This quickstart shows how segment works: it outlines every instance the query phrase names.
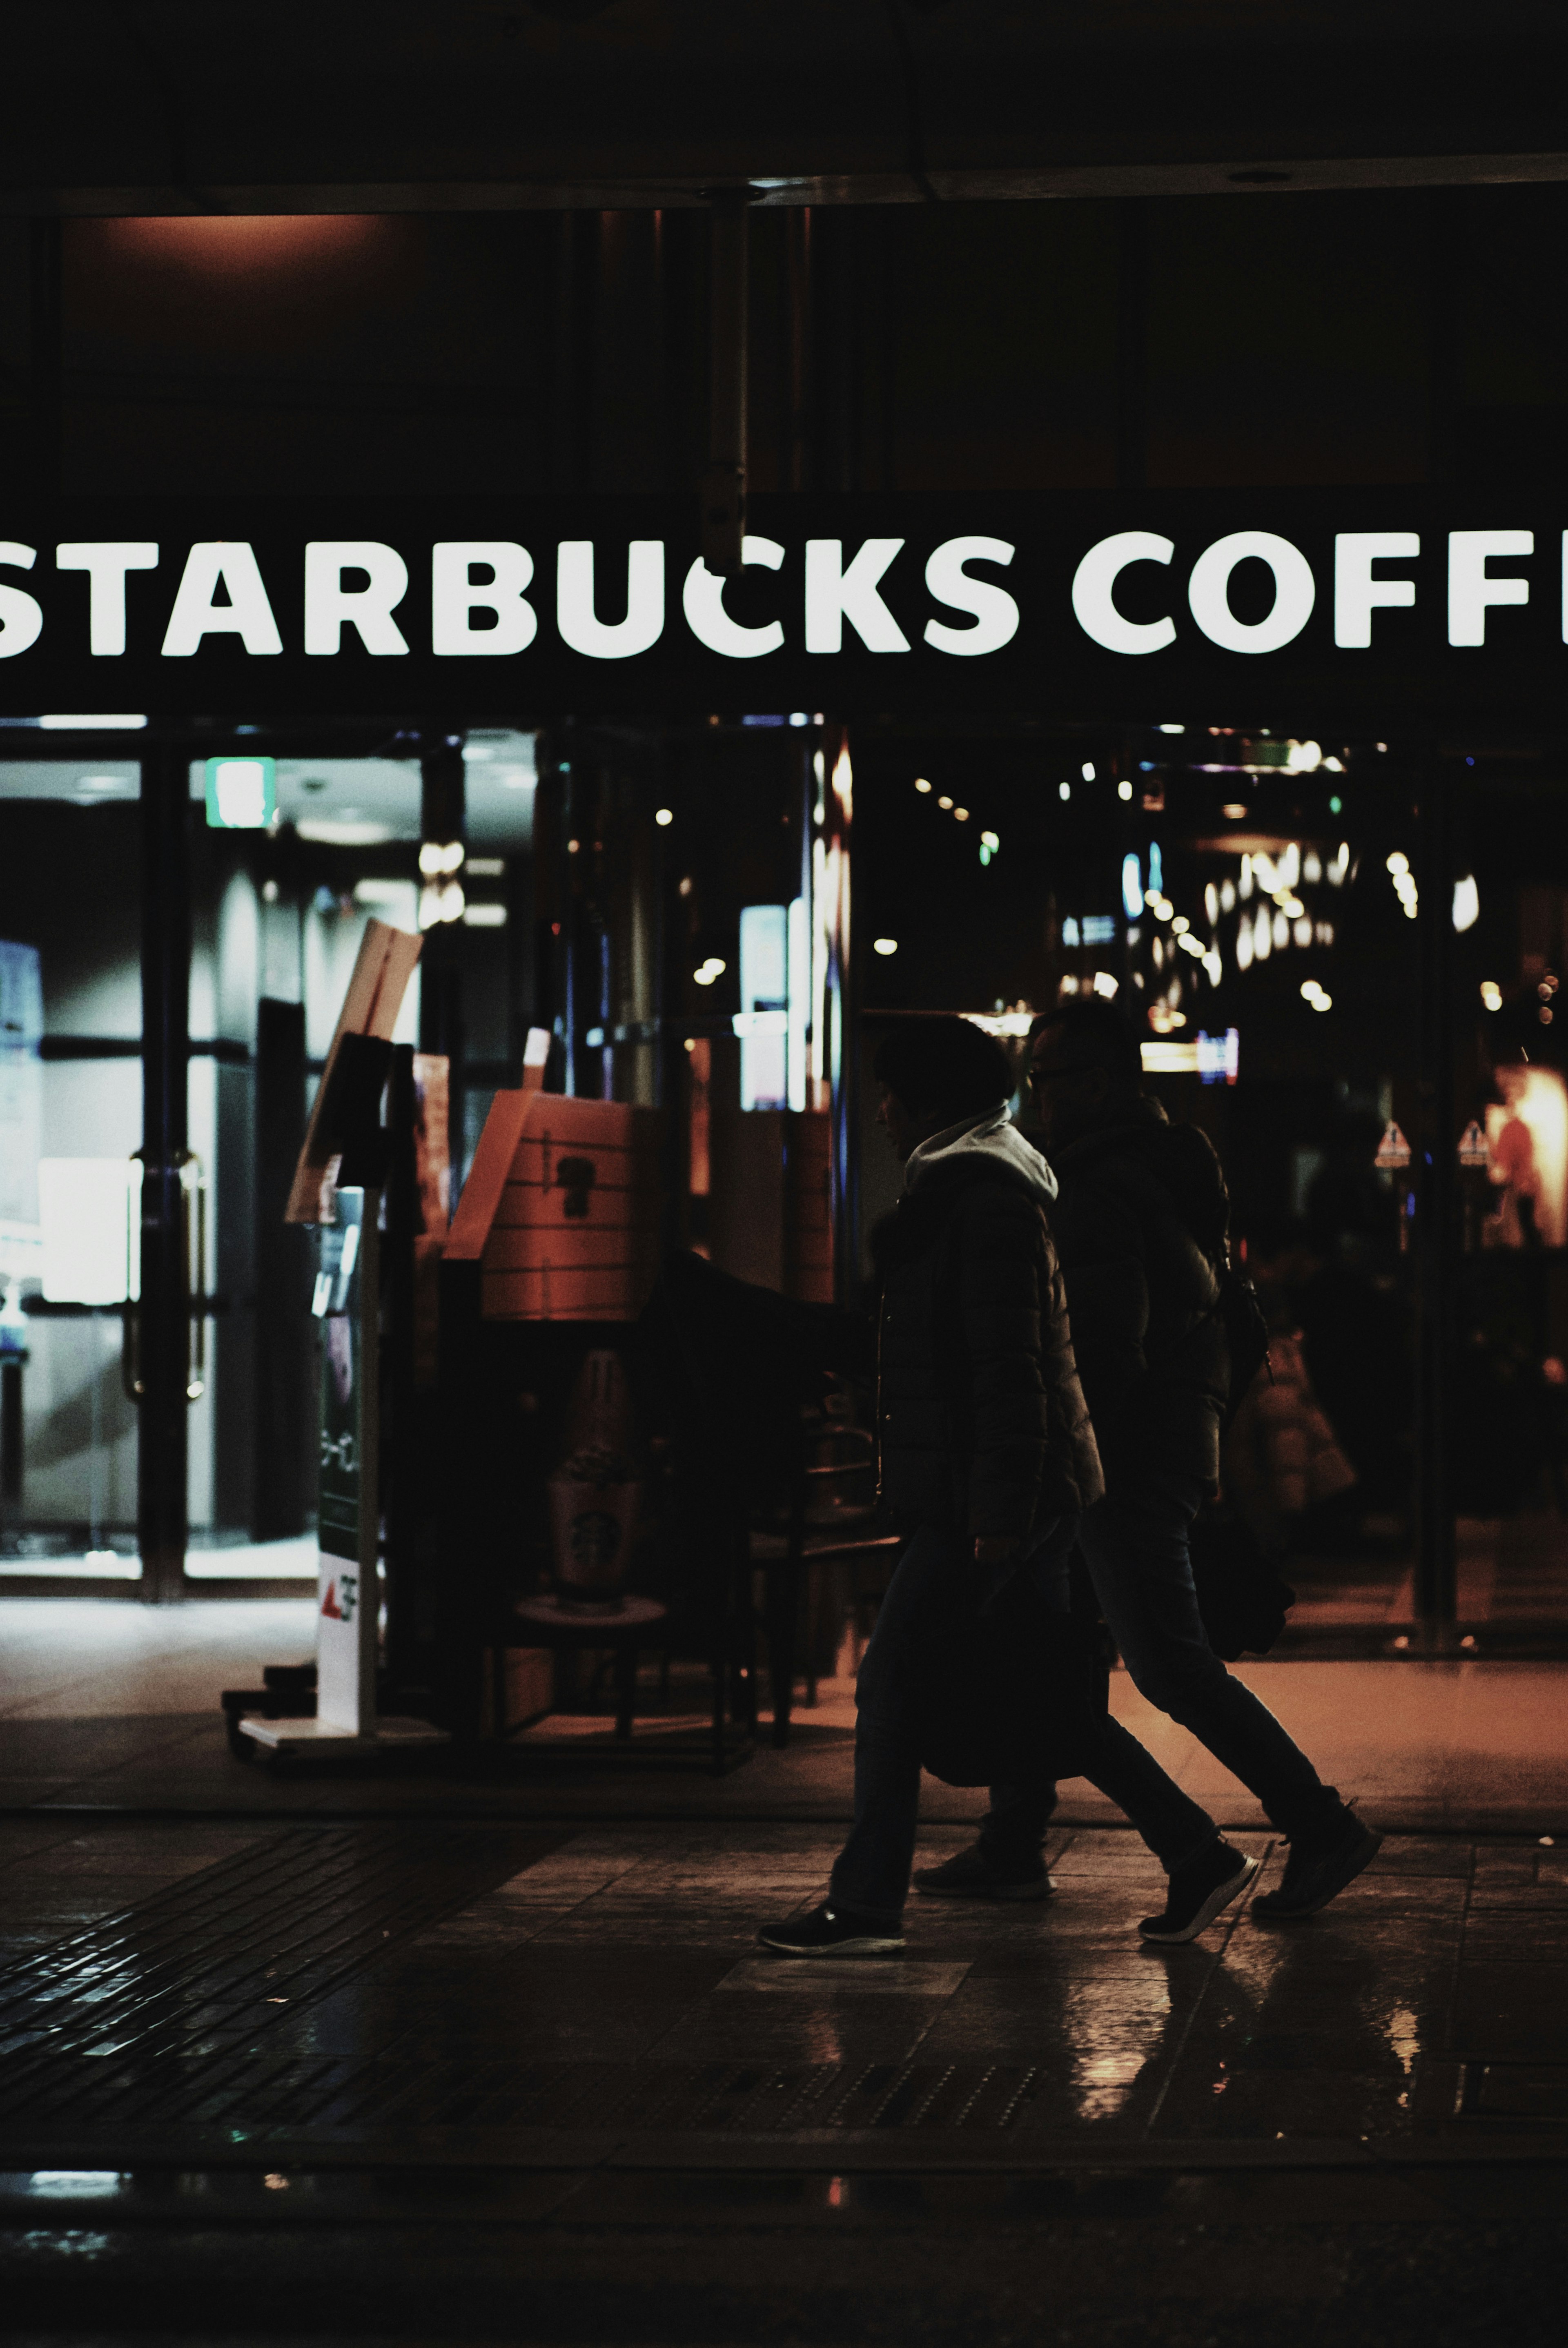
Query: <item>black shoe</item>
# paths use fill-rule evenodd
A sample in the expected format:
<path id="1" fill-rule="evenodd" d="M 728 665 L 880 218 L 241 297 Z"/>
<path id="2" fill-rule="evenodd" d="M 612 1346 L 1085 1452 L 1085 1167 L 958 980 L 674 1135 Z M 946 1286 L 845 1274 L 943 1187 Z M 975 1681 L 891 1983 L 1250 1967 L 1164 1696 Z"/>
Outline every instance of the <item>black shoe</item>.
<path id="1" fill-rule="evenodd" d="M 1169 1879 L 1167 1905 L 1163 1914 L 1141 1920 L 1138 1929 L 1143 1940 L 1161 1943 L 1185 1943 L 1196 1938 L 1249 1886 L 1261 1862 L 1243 1855 L 1220 1838 L 1193 1859 L 1173 1870 Z"/>
<path id="2" fill-rule="evenodd" d="M 894 1955 L 905 1946 L 903 1932 L 828 1901 L 804 1916 L 779 1925 L 761 1928 L 758 1935 L 760 1945 L 773 1952 L 790 1957 L 864 1957 Z"/>
<path id="3" fill-rule="evenodd" d="M 1380 1848 L 1382 1834 L 1364 1825 L 1353 1813 L 1346 1811 L 1328 1834 L 1293 1839 L 1281 1884 L 1253 1902 L 1253 1915 L 1265 1921 L 1292 1921 L 1316 1913 L 1363 1870 Z"/>
<path id="4" fill-rule="evenodd" d="M 914 1871 L 914 1889 L 925 1895 L 1019 1902 L 1038 1901 L 1049 1898 L 1056 1889 L 1040 1856 L 1013 1860 L 997 1859 L 987 1852 L 983 1843 L 977 1843 L 942 1864 Z"/>

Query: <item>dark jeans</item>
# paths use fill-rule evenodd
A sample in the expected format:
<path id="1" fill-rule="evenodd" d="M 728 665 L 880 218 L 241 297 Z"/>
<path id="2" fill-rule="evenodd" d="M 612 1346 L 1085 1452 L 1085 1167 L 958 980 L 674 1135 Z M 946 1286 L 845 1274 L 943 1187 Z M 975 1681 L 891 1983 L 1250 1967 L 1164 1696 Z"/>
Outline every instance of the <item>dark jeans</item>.
<path id="1" fill-rule="evenodd" d="M 1068 1560 L 1080 1526 L 1076 1514 L 1058 1519 L 1021 1567 L 978 1568 L 974 1562 L 972 1540 L 929 1527 L 917 1532 L 899 1559 L 858 1674 L 853 1828 L 831 1873 L 831 1899 L 880 1921 L 895 1922 L 902 1914 L 913 1866 L 920 1796 L 919 1722 L 910 1684 L 918 1622 L 952 1576 L 989 1573 L 994 1589 L 1016 1570 L 1037 1576 L 1048 1601 L 1066 1606 Z M 1018 1792 L 1028 1814 L 1049 1815 L 1055 1788 L 1042 1784 Z"/>
<path id="2" fill-rule="evenodd" d="M 1079 1541 L 1100 1607 L 1134 1684 L 1148 1700 L 1184 1726 L 1251 1791 L 1283 1834 L 1299 1836 L 1333 1820 L 1340 1802 L 1271 1712 L 1212 1652 L 1199 1612 L 1189 1550 L 1189 1531 L 1202 1496 L 1197 1481 L 1171 1478 L 1150 1481 L 1127 1497 L 1106 1498 L 1080 1519 Z M 1086 1774 L 1122 1808 L 1168 1869 L 1194 1855 L 1218 1829 L 1132 1738 L 1129 1756 L 1115 1738 L 1107 1745 L 1110 1768 Z M 1038 1788 L 995 1788 L 982 1839 L 1000 1857 L 1037 1849 L 1055 1799 L 1041 1805 Z"/>
<path id="3" fill-rule="evenodd" d="M 861 1664 L 857 1687 L 854 1827 L 833 1870 L 830 1890 L 839 1902 L 882 1921 L 896 1921 L 907 1895 L 917 1828 L 920 1783 L 918 1722 L 909 1687 L 913 1630 L 948 1576 L 977 1573 L 968 1541 L 928 1529 L 914 1536 L 894 1573 Z M 1202 1849 L 1218 1831 L 1211 1817 L 1187 1797 L 1126 1728 L 1109 1717 L 1103 1725 L 1101 1748 L 1085 1775 L 1130 1817 L 1168 1868 Z M 1044 1781 L 1033 1787 L 994 1788 L 985 1839 L 1007 1852 L 1036 1852 L 1055 1801 L 1055 1787 Z M 1018 1570 L 1034 1577 L 1047 1602 L 1065 1613 L 1069 1604 L 1069 1561 L 1081 1520 L 1070 1515 L 1058 1520 Z M 1004 1565 L 990 1570 L 996 1587 L 1016 1569 Z"/>

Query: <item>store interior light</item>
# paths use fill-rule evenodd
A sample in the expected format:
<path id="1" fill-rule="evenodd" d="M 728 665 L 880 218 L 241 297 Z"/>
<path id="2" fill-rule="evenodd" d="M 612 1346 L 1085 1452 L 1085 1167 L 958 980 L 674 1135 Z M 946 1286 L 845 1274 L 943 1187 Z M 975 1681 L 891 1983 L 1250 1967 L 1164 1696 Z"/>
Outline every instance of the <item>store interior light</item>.
<path id="1" fill-rule="evenodd" d="M 457 873 L 462 867 L 466 853 L 464 844 L 459 840 L 442 842 L 427 840 L 421 844 L 418 859 L 419 871 L 428 880 Z"/>
<path id="2" fill-rule="evenodd" d="M 693 973 L 695 983 L 705 987 L 711 985 L 725 973 L 727 963 L 720 957 L 710 957 Z"/>
<path id="3" fill-rule="evenodd" d="M 1249 811 L 1247 804 L 1240 802 L 1230 802 L 1223 805 L 1222 813 L 1226 819 L 1233 821 L 1244 819 Z"/>
<path id="4" fill-rule="evenodd" d="M 1084 762 L 1081 767 L 1082 779 L 1086 782 L 1093 782 L 1096 778 L 1096 767 L 1092 762 Z M 1130 791 L 1129 786 L 1129 796 Z"/>
<path id="5" fill-rule="evenodd" d="M 928 779 L 922 778 L 916 778 L 914 783 L 914 788 L 917 793 L 925 794 L 931 793 L 933 787 Z"/>
<path id="6" fill-rule="evenodd" d="M 1493 980 L 1481 981 L 1480 991 L 1483 1006 L 1487 1011 L 1494 1013 L 1501 1010 L 1503 999 L 1501 987 Z"/>
<path id="7" fill-rule="evenodd" d="M 1452 920 L 1454 930 L 1462 932 L 1471 928 L 1479 919 L 1480 910 L 1479 890 L 1475 877 L 1471 874 L 1456 879 L 1453 890 Z"/>
<path id="8" fill-rule="evenodd" d="M 937 801 L 939 808 L 944 810 L 951 810 L 954 805 L 952 798 L 947 795 L 940 795 Z"/>
<path id="9" fill-rule="evenodd" d="M 418 919 L 421 931 L 462 921 L 466 908 L 466 896 L 461 885 L 453 878 L 438 878 L 427 881 L 419 894 Z"/>
<path id="10" fill-rule="evenodd" d="M 1069 782 L 1064 779 L 1058 784 L 1058 795 L 1061 801 L 1066 802 L 1069 801 L 1071 798 L 1071 786 Z"/>
<path id="11" fill-rule="evenodd" d="M 1124 778 L 1118 783 L 1118 797 L 1123 803 L 1130 802 L 1133 793 L 1130 780 Z"/>
<path id="12" fill-rule="evenodd" d="M 666 828 L 674 822 L 674 811 L 667 808 L 661 808 L 655 810 L 655 820 L 656 825 L 661 828 Z"/>
<path id="13" fill-rule="evenodd" d="M 969 811 L 966 808 L 955 807 L 953 810 L 955 821 L 965 822 L 969 819 Z"/>
<path id="14" fill-rule="evenodd" d="M 388 843 L 397 837 L 396 828 L 389 823 L 370 819 L 356 819 L 346 813 L 342 818 L 302 818 L 295 824 L 297 837 L 307 843 L 325 846 L 358 849 L 377 847 Z"/>
<path id="15" fill-rule="evenodd" d="M 77 731 L 115 731 L 145 729 L 149 722 L 147 716 L 125 714 L 50 714 L 40 716 L 37 722 L 40 728 L 46 730 Z"/>
<path id="16" fill-rule="evenodd" d="M 873 941 L 873 951 L 878 956 L 890 957 L 898 952 L 898 940 L 888 937 L 879 937 Z"/>
<path id="17" fill-rule="evenodd" d="M 1171 736 L 1178 736 L 1182 734 L 1185 730 L 1183 726 L 1180 724 L 1161 724 L 1157 729 L 1161 734 Z"/>

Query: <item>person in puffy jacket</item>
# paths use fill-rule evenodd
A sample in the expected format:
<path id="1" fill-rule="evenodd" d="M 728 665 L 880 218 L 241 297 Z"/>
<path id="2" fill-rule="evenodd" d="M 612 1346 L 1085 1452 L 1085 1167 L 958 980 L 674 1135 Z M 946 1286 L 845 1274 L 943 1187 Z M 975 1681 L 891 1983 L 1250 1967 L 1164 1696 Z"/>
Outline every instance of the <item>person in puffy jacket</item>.
<path id="1" fill-rule="evenodd" d="M 1105 1470 L 1106 1494 L 1082 1519 L 1080 1544 L 1103 1614 L 1140 1693 L 1185 1727 L 1252 1791 L 1291 1845 L 1283 1885 L 1253 1902 L 1253 1914 L 1276 1921 L 1315 1912 L 1368 1863 L 1380 1841 L 1321 1779 L 1276 1718 L 1212 1651 L 1198 1611 L 1188 1531 L 1201 1501 L 1218 1488 L 1220 1428 L 1229 1395 L 1230 1362 L 1220 1282 L 1227 1264 L 1228 1197 L 1217 1156 L 1199 1128 L 1170 1125 L 1161 1104 L 1143 1095 L 1137 1035 L 1111 1003 L 1069 1002 L 1034 1023 L 1031 1079 L 1059 1189 L 1051 1209 L 1081 1377 Z M 1257 1865 L 1224 1841 L 1212 1819 L 1153 1766 L 1140 1784 L 1124 1773 L 1112 1792 L 1169 1871 L 1167 1910 L 1139 1928 L 1150 1941 L 1191 1940 L 1248 1887 Z M 1005 1881 L 1037 1858 L 1047 1812 L 1035 1788 L 997 1789 L 979 1846 L 950 1863 L 950 1870 Z M 934 1870 L 918 1880 L 929 1890 L 969 1889 Z"/>
<path id="2" fill-rule="evenodd" d="M 1040 1593 L 1057 1612 L 1068 1610 L 1068 1565 L 1081 1515 L 1103 1491 L 1097 1448 L 1075 1363 L 1061 1278 L 1044 1210 L 1056 1193 L 1053 1172 L 1008 1120 L 1012 1070 L 1002 1048 L 972 1024 L 949 1018 L 909 1022 L 882 1045 L 874 1066 L 882 1095 L 879 1117 L 906 1169 L 905 1189 L 882 1252 L 878 1352 L 878 1435 L 882 1503 L 910 1540 L 892 1581 L 858 1676 L 854 1828 L 833 1869 L 829 1900 L 807 1915 L 761 1931 L 763 1946 L 790 1955 L 892 1953 L 903 1946 L 901 1918 L 910 1879 L 919 1807 L 923 1638 L 957 1576 L 977 1577 L 994 1591 L 1020 1569 L 1038 1577 Z M 1003 1896 L 1037 1899 L 1051 1890 L 1037 1845 Z M 1160 1773 L 1126 1732 L 1110 1723 L 1105 1735 Z M 1053 1789 L 1034 1789 L 1047 1807 Z"/>

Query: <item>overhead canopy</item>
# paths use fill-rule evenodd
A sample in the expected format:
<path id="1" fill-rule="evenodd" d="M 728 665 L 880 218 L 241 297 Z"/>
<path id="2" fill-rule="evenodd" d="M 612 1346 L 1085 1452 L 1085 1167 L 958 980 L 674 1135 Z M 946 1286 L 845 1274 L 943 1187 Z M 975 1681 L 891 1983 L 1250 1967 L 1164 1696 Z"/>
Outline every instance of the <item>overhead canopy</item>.
<path id="1" fill-rule="evenodd" d="M 751 180 L 764 202 L 862 202 L 1463 183 L 1568 176 L 1562 103 L 1568 27 L 1553 0 L 512 0 L 441 8 L 422 0 L 160 0 L 134 10 L 68 5 L 6 12 L 6 207 L 18 213 L 288 212 L 682 204 L 717 184 Z"/>

